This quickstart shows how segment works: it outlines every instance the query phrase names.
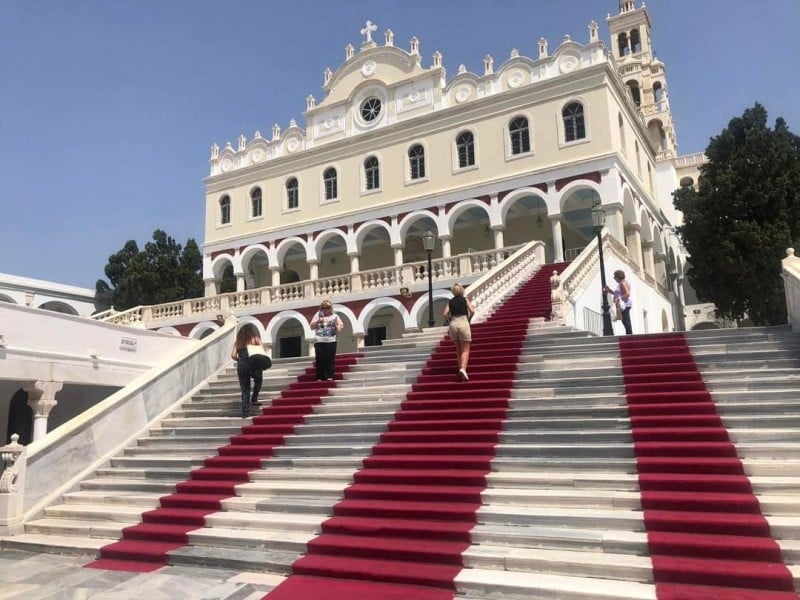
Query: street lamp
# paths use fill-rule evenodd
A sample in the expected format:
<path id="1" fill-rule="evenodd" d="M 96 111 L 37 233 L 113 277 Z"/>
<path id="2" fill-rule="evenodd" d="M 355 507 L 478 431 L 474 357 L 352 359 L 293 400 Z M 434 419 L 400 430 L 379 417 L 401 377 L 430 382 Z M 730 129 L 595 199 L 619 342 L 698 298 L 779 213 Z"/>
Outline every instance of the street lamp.
<path id="1" fill-rule="evenodd" d="M 591 211 L 591 216 L 598 243 L 599 259 L 601 282 L 602 289 L 601 294 L 602 319 L 603 323 L 603 336 L 609 336 L 613 335 L 613 330 L 610 313 L 610 309 L 606 292 L 607 285 L 605 273 L 603 247 L 601 233 L 605 225 L 606 214 L 599 201 L 593 207 Z"/>
<path id="2" fill-rule="evenodd" d="M 428 263 L 427 269 L 428 287 L 429 313 L 428 326 L 432 328 L 434 326 L 433 305 L 432 272 L 432 253 L 435 247 L 437 236 L 432 231 L 427 230 L 421 237 L 427 255 Z"/>

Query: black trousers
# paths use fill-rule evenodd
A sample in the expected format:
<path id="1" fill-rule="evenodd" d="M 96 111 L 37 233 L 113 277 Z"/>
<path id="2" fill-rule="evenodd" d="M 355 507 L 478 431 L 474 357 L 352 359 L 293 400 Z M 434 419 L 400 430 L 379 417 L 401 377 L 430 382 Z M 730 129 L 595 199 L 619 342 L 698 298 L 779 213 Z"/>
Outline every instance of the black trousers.
<path id="1" fill-rule="evenodd" d="M 250 411 L 250 402 L 256 403 L 263 381 L 263 372 L 259 370 L 251 371 L 246 360 L 240 360 L 237 364 L 237 374 L 241 390 L 241 403 L 243 416 L 248 416 Z M 252 396 L 251 398 L 251 377 L 253 381 Z"/>
<path id="2" fill-rule="evenodd" d="M 621 319 L 627 335 L 632 335 L 632 326 L 630 314 L 631 308 L 627 307 L 622 310 L 622 319 Z"/>
<path id="3" fill-rule="evenodd" d="M 334 375 L 335 361 L 337 342 L 315 342 L 315 356 L 316 378 L 318 380 L 333 379 Z"/>

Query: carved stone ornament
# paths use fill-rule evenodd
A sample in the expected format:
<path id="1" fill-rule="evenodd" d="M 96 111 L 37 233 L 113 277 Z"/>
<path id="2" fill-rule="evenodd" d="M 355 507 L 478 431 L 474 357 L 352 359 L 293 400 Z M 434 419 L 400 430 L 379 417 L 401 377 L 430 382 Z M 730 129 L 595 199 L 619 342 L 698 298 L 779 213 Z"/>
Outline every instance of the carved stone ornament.
<path id="1" fill-rule="evenodd" d="M 471 95 L 471 89 L 467 86 L 461 86 L 456 90 L 455 97 L 457 103 L 462 103 L 469 99 Z"/>
<path id="2" fill-rule="evenodd" d="M 507 80 L 509 88 L 518 88 L 523 84 L 525 80 L 525 76 L 523 72 L 519 70 L 513 70 L 509 75 Z"/>
<path id="3" fill-rule="evenodd" d="M 264 150 L 260 148 L 255 148 L 257 149 L 252 150 L 250 154 L 250 159 L 253 164 L 259 163 L 263 161 L 266 157 Z"/>
<path id="4" fill-rule="evenodd" d="M 361 71 L 363 77 L 371 77 L 375 72 L 377 66 L 375 60 L 369 60 L 364 62 L 362 66 Z"/>
<path id="5" fill-rule="evenodd" d="M 233 166 L 233 162 L 230 158 L 226 158 L 221 161 L 220 167 L 223 172 L 227 172 L 231 170 Z"/>
<path id="6" fill-rule="evenodd" d="M 11 439 L 11 443 L 1 448 L 0 456 L 0 460 L 2 464 L 3 471 L 0 477 L 0 493 L 13 493 L 17 492 L 17 484 L 19 473 L 16 464 L 25 447 L 18 443 L 19 438 L 19 434 L 12 434 Z"/>
<path id="7" fill-rule="evenodd" d="M 579 63 L 578 58 L 574 56 L 570 55 L 566 55 L 560 59 L 559 64 L 559 68 L 562 73 L 568 73 L 574 71 L 578 67 Z"/>

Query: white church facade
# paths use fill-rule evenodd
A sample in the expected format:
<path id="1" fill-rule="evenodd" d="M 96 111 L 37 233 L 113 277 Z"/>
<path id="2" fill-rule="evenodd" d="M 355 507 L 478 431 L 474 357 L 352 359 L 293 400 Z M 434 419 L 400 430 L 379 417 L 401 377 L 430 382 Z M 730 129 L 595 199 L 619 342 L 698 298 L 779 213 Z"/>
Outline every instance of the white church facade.
<path id="1" fill-rule="evenodd" d="M 674 229 L 682 217 L 673 209 L 671 194 L 684 176 L 695 178 L 703 155 L 680 157 L 669 102 L 665 65 L 652 53 L 650 17 L 645 6 L 622 0 L 617 14 L 607 18 L 611 44 L 602 42 L 598 23 L 590 22 L 584 43 L 566 36 L 557 45 L 540 38 L 532 58 L 515 49 L 503 62 L 486 55 L 482 73 L 471 73 L 463 66 L 449 79 L 437 51 L 426 64 L 416 37 L 401 49 L 390 29 L 380 34 L 370 21 L 364 26 L 359 48 L 347 44 L 343 65 L 323 72 L 323 97 L 306 97 L 303 127 L 293 119 L 285 129 L 275 124 L 269 135 L 240 136 L 235 144 L 212 145 L 209 176 L 205 181 L 204 298 L 131 310 L 108 319 L 200 338 L 219 326 L 217 317 L 232 314 L 256 324 L 276 357 L 307 354 L 311 340 L 308 317 L 322 298 L 331 298 L 346 322 L 346 337 L 354 348 L 424 326 L 428 322 L 427 263 L 421 236 L 430 230 L 436 237 L 431 263 L 437 325 L 452 282 L 471 283 L 530 241 L 538 240 L 546 262 L 568 263 L 580 256 L 595 238 L 589 211 L 599 203 L 606 215 L 606 232 L 619 249 L 622 264 L 635 278 L 640 309 L 633 317 L 637 332 L 680 329 L 684 255 Z"/>

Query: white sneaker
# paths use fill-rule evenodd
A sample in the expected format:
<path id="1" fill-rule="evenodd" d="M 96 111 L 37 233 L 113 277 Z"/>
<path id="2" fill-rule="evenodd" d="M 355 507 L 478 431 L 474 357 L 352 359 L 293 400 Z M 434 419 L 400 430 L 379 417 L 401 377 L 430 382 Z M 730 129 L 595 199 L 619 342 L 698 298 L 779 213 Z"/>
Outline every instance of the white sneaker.
<path id="1" fill-rule="evenodd" d="M 467 373 L 465 369 L 460 369 L 459 372 L 459 374 L 462 380 L 466 382 L 467 381 L 469 381 L 469 378 Z"/>

